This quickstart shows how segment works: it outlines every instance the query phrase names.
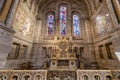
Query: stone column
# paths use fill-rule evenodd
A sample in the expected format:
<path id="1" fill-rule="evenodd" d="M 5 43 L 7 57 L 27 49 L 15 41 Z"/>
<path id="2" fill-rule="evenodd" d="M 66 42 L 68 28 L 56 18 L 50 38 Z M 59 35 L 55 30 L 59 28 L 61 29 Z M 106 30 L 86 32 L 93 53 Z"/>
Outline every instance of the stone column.
<path id="1" fill-rule="evenodd" d="M 9 12 L 5 23 L 10 27 L 12 26 L 13 20 L 15 15 L 14 14 L 16 11 L 19 1 L 20 0 L 13 0 L 11 5 L 11 9 L 10 7 Z"/>

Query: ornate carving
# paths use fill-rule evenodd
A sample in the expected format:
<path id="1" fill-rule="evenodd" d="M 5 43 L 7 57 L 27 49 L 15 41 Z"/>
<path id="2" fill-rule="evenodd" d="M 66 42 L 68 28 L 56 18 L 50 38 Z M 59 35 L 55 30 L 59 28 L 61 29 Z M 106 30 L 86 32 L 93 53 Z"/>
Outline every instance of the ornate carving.
<path id="1" fill-rule="evenodd" d="M 60 42 L 59 44 L 59 48 L 63 50 L 67 49 L 68 48 L 68 44 L 65 42 Z"/>
<path id="2" fill-rule="evenodd" d="M 64 57 L 62 58 L 66 57 L 66 53 L 68 53 L 64 50 L 62 50 L 61 53 L 61 57 Z"/>
<path id="3" fill-rule="evenodd" d="M 49 73 L 48 77 L 48 80 L 76 80 L 76 78 L 75 71 L 49 71 L 48 75 Z"/>

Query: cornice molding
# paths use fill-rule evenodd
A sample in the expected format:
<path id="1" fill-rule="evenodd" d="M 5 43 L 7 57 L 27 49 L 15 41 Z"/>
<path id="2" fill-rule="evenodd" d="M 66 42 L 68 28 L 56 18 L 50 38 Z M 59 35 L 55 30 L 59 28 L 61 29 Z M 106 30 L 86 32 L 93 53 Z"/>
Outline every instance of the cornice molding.
<path id="1" fill-rule="evenodd" d="M 9 32 L 14 34 L 16 32 L 10 27 L 12 26 L 8 26 L 1 22 L 0 23 L 0 28 L 5 30 Z"/>

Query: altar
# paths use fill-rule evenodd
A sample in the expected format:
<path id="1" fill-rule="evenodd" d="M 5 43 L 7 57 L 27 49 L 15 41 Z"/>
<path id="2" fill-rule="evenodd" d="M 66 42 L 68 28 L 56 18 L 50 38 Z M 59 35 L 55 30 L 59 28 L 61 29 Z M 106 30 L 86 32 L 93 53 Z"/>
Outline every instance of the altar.
<path id="1" fill-rule="evenodd" d="M 68 40 L 63 39 L 61 40 L 57 43 L 58 49 L 52 51 L 51 55 L 50 56 L 50 65 L 49 70 L 58 70 L 61 69 L 59 70 L 64 69 L 75 70 L 77 68 L 76 65 L 76 57 L 74 51 L 72 49 L 71 41 L 70 43 Z"/>
<path id="2" fill-rule="evenodd" d="M 48 70 L 48 80 L 76 80 L 76 68 L 77 70 L 76 62 L 77 58 L 76 60 L 76 56 L 74 52 L 72 47 L 72 43 L 70 41 L 63 38 L 63 39 L 58 41 L 56 45 L 57 45 L 55 49 L 53 50 L 52 51 L 50 55 L 50 66 Z"/>

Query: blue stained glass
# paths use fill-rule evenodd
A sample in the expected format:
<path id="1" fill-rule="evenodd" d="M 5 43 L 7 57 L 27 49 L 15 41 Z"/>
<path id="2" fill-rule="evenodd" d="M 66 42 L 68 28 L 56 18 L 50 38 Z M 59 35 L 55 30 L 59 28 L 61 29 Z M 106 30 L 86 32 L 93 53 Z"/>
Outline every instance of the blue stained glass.
<path id="1" fill-rule="evenodd" d="M 49 15 L 48 18 L 47 24 L 48 28 L 48 35 L 53 35 L 53 33 L 54 27 L 53 29 L 54 25 L 54 16 L 53 15 Z"/>
<path id="2" fill-rule="evenodd" d="M 61 6 L 60 9 L 60 33 L 61 35 L 65 35 L 66 33 L 66 12 L 67 10 L 65 6 Z"/>
<path id="3" fill-rule="evenodd" d="M 80 35 L 79 24 L 79 17 L 77 15 L 73 15 L 73 24 L 74 36 L 79 36 Z"/>

